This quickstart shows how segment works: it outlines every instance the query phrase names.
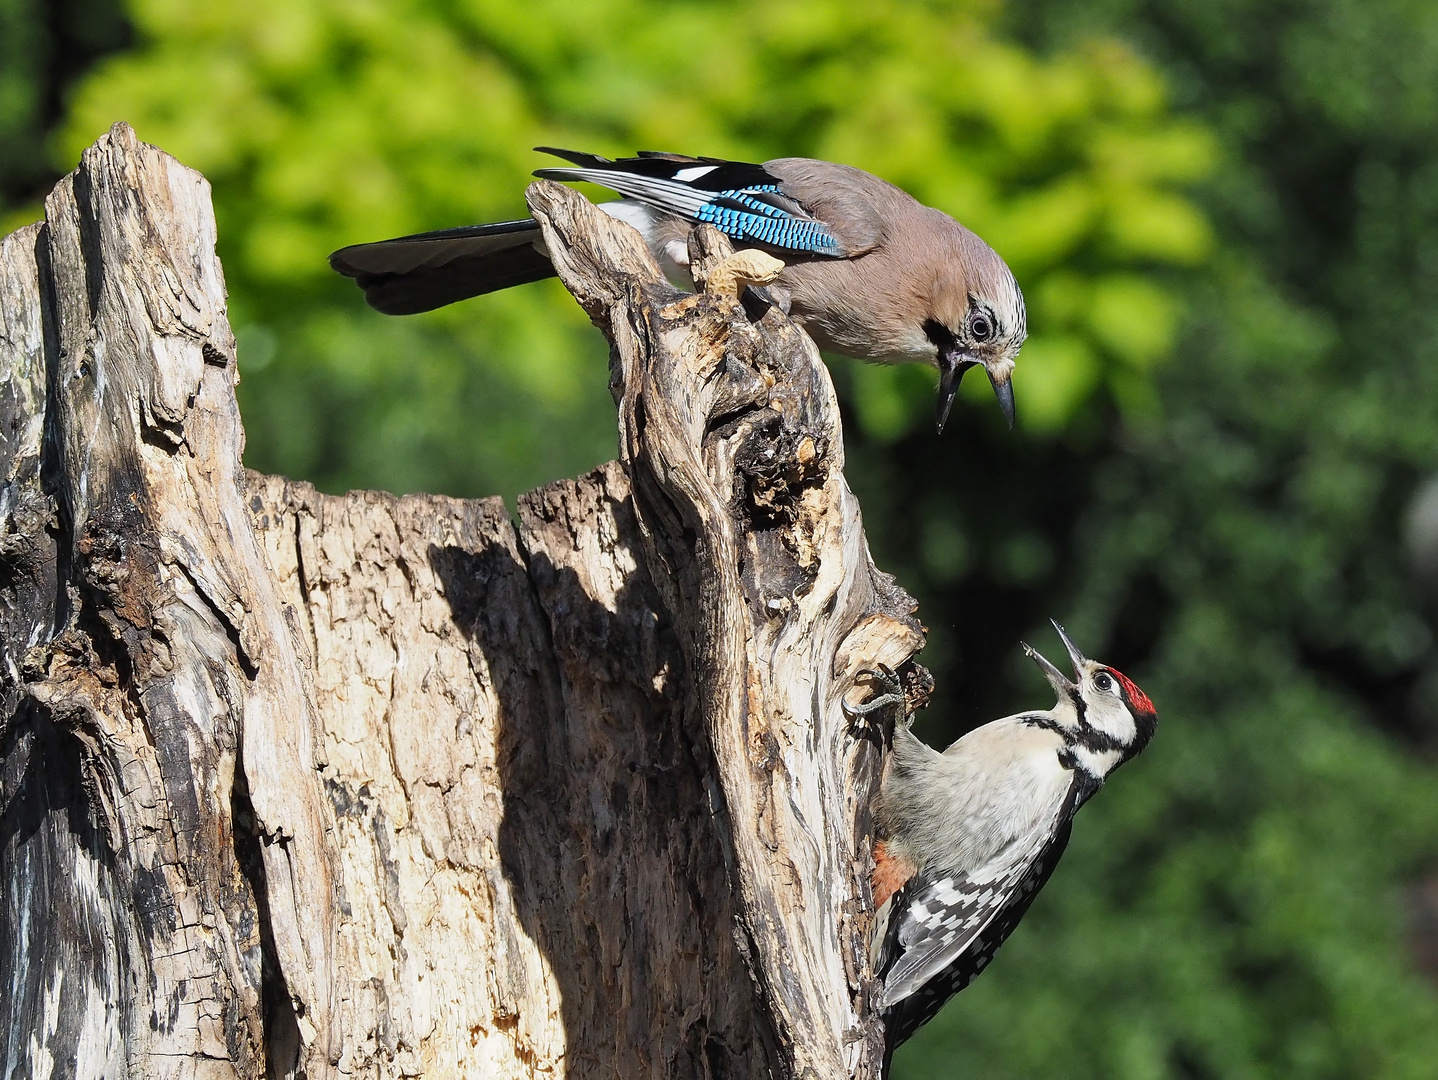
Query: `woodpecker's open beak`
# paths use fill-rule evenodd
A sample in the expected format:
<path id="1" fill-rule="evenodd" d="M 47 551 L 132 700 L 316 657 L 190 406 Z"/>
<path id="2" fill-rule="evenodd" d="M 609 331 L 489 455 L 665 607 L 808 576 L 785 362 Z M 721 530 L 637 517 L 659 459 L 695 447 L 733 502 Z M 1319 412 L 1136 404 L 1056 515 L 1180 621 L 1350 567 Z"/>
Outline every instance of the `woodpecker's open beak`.
<path id="1" fill-rule="evenodd" d="M 1050 683 L 1061 700 L 1073 693 L 1077 692 L 1077 686 L 1048 660 L 1026 643 L 1020 642 L 1027 656 L 1035 662 Z"/>
<path id="2" fill-rule="evenodd" d="M 1074 668 L 1076 679 L 1082 679 L 1084 667 L 1088 664 L 1088 660 L 1071 640 L 1062 626 L 1055 620 L 1050 619 L 1052 624 L 1058 633 L 1068 653 Z"/>
<path id="3" fill-rule="evenodd" d="M 965 371 L 979 362 L 967 354 L 956 349 L 940 348 L 938 356 L 938 362 L 940 377 L 936 407 L 936 419 L 938 432 L 942 433 L 950 413 Z"/>

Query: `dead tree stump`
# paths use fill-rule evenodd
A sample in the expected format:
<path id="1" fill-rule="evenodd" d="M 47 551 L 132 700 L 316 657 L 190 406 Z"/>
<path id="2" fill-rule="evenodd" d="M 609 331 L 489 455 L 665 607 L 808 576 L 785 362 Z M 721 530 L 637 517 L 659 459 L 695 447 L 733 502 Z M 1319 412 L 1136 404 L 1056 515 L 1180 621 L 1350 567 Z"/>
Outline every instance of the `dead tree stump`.
<path id="1" fill-rule="evenodd" d="M 499 499 L 318 493 L 309 485 L 242 471 L 235 357 L 205 180 L 117 125 L 50 195 L 44 221 L 0 241 L 0 649 L 0 1075 L 46 1077 L 878 1077 L 883 1050 L 868 962 L 869 803 L 880 757 L 873 741 L 852 733 L 840 705 L 862 667 L 905 664 L 923 641 L 911 599 L 873 566 L 848 485 L 833 389 L 811 342 L 777 310 L 752 320 L 732 297 L 671 289 L 634 233 L 558 184 L 532 184 L 528 197 L 564 282 L 611 341 L 611 383 L 619 409 L 620 460 L 522 497 L 516 525 Z M 720 236 L 695 233 L 696 266 L 725 253 Z"/>

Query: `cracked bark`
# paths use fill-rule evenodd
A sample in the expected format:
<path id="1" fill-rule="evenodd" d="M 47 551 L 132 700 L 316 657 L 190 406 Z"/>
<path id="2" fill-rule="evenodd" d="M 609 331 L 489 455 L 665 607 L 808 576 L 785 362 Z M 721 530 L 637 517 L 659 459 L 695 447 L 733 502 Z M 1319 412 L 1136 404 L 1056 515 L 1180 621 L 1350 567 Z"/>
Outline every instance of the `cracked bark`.
<path id="1" fill-rule="evenodd" d="M 235 358 L 205 181 L 117 125 L 49 198 L 46 221 L 0 244 L 0 482 L 0 648 L 0 1073 L 37 1076 L 444 1076 L 877 1077 L 883 1054 L 867 965 L 869 804 L 879 761 L 873 741 L 850 731 L 839 704 L 862 667 L 905 664 L 923 641 L 910 598 L 873 567 L 848 487 L 832 387 L 811 343 L 776 310 L 752 320 L 734 299 L 670 289 L 633 233 L 560 185 L 533 184 L 528 196 L 564 282 L 611 341 L 620 460 L 521 497 L 515 522 L 498 499 L 317 493 L 310 485 L 241 471 Z M 697 269 L 725 255 L 724 239 L 703 229 L 691 239 Z"/>

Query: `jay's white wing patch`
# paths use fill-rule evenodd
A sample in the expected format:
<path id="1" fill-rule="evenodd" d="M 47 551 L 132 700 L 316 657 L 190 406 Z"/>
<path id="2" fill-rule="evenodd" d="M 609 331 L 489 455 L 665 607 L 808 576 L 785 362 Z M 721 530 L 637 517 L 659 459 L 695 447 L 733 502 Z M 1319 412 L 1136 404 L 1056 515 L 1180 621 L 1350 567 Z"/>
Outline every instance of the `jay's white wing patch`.
<path id="1" fill-rule="evenodd" d="M 540 148 L 571 161 L 573 165 L 535 170 L 538 176 L 555 179 L 590 181 L 688 221 L 712 223 L 738 244 L 758 244 L 785 253 L 838 258 L 850 254 L 828 225 L 783 191 L 778 179 L 756 164 L 649 154 L 615 161 L 586 154 L 550 148 Z"/>

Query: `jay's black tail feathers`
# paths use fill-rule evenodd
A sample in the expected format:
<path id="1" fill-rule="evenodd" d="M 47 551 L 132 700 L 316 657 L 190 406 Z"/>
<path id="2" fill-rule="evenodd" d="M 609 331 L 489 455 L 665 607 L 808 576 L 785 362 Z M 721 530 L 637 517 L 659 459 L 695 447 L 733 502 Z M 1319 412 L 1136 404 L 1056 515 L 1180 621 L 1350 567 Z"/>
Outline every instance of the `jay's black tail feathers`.
<path id="1" fill-rule="evenodd" d="M 484 225 L 454 228 L 347 247 L 332 253 L 329 262 L 334 270 L 357 281 L 371 307 L 388 315 L 416 314 L 469 298 L 554 276 L 550 259 L 533 245 L 540 237 L 539 225 L 532 218 Z"/>

